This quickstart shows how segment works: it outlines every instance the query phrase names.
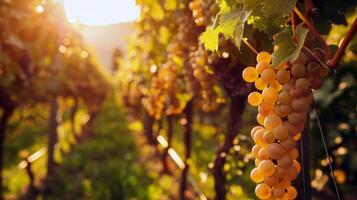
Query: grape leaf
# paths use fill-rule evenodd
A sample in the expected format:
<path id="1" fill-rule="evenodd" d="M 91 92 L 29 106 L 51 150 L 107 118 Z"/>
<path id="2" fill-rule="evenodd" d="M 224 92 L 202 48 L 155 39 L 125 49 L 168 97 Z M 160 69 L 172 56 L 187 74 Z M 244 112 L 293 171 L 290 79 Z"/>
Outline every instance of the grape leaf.
<path id="1" fill-rule="evenodd" d="M 232 4 L 226 0 L 220 0 L 219 3 L 220 11 L 218 14 L 219 19 L 218 24 L 213 30 L 208 29 L 203 33 L 201 37 L 201 42 L 205 43 L 205 48 L 209 50 L 217 50 L 218 44 L 218 37 L 221 32 L 225 38 L 233 40 L 238 48 L 240 48 L 241 41 L 244 30 L 244 26 L 251 12 L 250 10 L 245 9 L 244 5 L 236 3 L 235 2 L 236 6 L 232 7 Z M 209 38 L 210 36 L 215 38 L 211 40 Z"/>
<path id="2" fill-rule="evenodd" d="M 300 53 L 302 47 L 305 41 L 306 37 L 308 33 L 308 29 L 304 28 L 302 23 L 298 25 L 294 36 L 294 41 L 295 39 L 296 43 L 293 42 L 292 32 L 290 28 L 286 27 L 280 32 L 276 35 L 276 39 L 274 43 L 276 45 L 280 48 L 276 51 L 272 54 L 272 65 L 275 66 L 285 62 L 294 62 L 298 57 Z"/>
<path id="3" fill-rule="evenodd" d="M 260 4 L 255 0 L 245 0 L 250 9 L 252 9 L 252 14 L 249 19 L 249 23 L 252 24 L 256 28 L 269 34 L 269 35 L 273 35 L 279 32 L 286 21 L 286 17 L 290 14 L 295 5 L 298 0 L 283 0 L 285 1 L 277 0 L 263 0 Z M 254 8 L 254 2 L 257 3 Z"/>
<path id="4" fill-rule="evenodd" d="M 290 14 L 293 8 L 294 8 L 297 1 L 298 0 L 265 0 L 263 4 L 262 11 L 263 15 L 267 18 L 274 18 L 286 16 Z"/>
<path id="5" fill-rule="evenodd" d="M 240 8 L 235 8 L 232 10 L 227 11 L 229 12 L 220 12 L 220 15 L 219 22 L 222 32 L 223 35 L 227 38 L 234 39 L 232 40 L 237 41 L 238 47 L 239 48 L 240 47 L 240 43 L 243 33 L 245 23 L 250 15 L 250 11 L 245 10 L 244 7 L 240 6 Z"/>
<path id="6" fill-rule="evenodd" d="M 205 48 L 210 51 L 217 51 L 218 49 L 219 37 L 220 31 L 220 27 L 216 27 L 215 29 L 212 29 L 208 27 L 205 32 L 202 33 L 199 39 L 200 39 L 200 42 L 203 43 Z"/>

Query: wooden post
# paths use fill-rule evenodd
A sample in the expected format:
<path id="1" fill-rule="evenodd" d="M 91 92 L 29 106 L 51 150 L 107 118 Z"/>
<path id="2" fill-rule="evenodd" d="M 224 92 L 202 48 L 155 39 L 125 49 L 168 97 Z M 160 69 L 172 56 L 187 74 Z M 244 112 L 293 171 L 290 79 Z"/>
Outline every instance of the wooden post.
<path id="1" fill-rule="evenodd" d="M 226 157 L 229 152 L 230 148 L 232 148 L 234 139 L 238 134 L 242 126 L 242 116 L 245 106 L 245 96 L 239 96 L 235 96 L 231 97 L 230 110 L 230 115 L 227 128 L 227 133 L 224 141 L 216 153 L 214 164 L 213 173 L 215 181 L 216 200 L 225 200 L 227 191 L 226 190 L 226 179 L 224 171 L 223 173 L 223 168 L 226 161 Z"/>
<path id="2" fill-rule="evenodd" d="M 191 153 L 192 145 L 191 146 L 192 140 L 192 132 L 193 112 L 193 102 L 191 101 L 192 102 L 188 102 L 184 111 L 185 124 L 184 125 L 184 139 L 185 155 L 184 160 L 185 166 L 183 170 L 181 175 L 180 190 L 180 200 L 184 200 L 186 199 L 185 194 L 185 192 L 187 188 L 187 178 L 189 171 L 189 161 L 191 157 Z"/>
<path id="3" fill-rule="evenodd" d="M 49 119 L 48 138 L 48 151 L 47 170 L 47 178 L 51 178 L 54 173 L 55 162 L 54 158 L 55 146 L 57 142 L 57 129 L 58 123 L 57 119 L 58 107 L 57 97 L 55 96 L 54 96 L 50 103 L 50 115 Z"/>
<path id="4" fill-rule="evenodd" d="M 6 129 L 8 121 L 12 114 L 14 109 L 13 107 L 6 107 L 8 108 L 3 108 L 3 112 L 0 121 L 0 200 L 3 200 L 3 181 L 2 172 L 4 163 L 4 145 L 6 137 Z"/>

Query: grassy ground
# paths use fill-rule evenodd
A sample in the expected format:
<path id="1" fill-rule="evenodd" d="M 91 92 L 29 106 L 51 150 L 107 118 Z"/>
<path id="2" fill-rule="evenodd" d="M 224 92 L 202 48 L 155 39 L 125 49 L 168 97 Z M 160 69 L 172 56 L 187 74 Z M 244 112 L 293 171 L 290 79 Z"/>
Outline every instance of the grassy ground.
<path id="1" fill-rule="evenodd" d="M 139 156 L 135 146 L 133 135 L 128 131 L 128 123 L 120 107 L 116 105 L 113 101 L 108 101 L 103 106 L 95 123 L 93 128 L 94 136 L 76 145 L 72 151 L 64 158 L 65 160 L 57 170 L 57 181 L 51 185 L 51 192 L 46 199 L 91 199 L 95 200 L 124 199 L 151 199 L 149 190 L 152 179 L 148 176 L 138 160 Z"/>

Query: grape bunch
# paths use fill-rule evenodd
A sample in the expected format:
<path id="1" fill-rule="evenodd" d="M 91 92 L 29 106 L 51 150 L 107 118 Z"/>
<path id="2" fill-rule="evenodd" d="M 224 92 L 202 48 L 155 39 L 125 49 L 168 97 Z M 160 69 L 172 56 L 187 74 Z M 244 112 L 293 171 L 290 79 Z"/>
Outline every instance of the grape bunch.
<path id="1" fill-rule="evenodd" d="M 214 19 L 215 15 L 218 13 L 219 9 L 218 5 L 216 4 L 215 0 L 194 0 L 189 3 L 189 7 L 192 12 L 192 15 L 197 26 L 207 26 L 211 24 Z"/>
<path id="2" fill-rule="evenodd" d="M 204 112 L 209 112 L 217 109 L 220 103 L 222 103 L 223 99 L 218 91 L 217 82 L 211 69 L 209 61 L 210 60 L 210 56 L 208 52 L 204 50 L 205 49 L 201 46 L 195 51 L 191 52 L 190 57 L 190 61 L 192 68 L 193 72 L 193 76 L 198 80 L 200 87 L 200 94 L 199 94 L 201 98 L 199 103 L 201 108 Z"/>
<path id="3" fill-rule="evenodd" d="M 250 105 L 258 107 L 257 122 L 261 125 L 254 127 L 251 131 L 251 136 L 256 144 L 252 149 L 252 154 L 255 159 L 255 163 L 256 167 L 252 170 L 250 175 L 252 180 L 258 184 L 255 190 L 256 196 L 260 199 L 286 199 L 288 200 L 297 198 L 297 190 L 291 185 L 291 181 L 297 178 L 301 169 L 302 168 L 297 160 L 299 154 L 296 146 L 296 142 L 301 136 L 301 132 L 304 130 L 310 105 L 313 102 L 312 89 L 319 89 L 322 85 L 323 79 L 329 72 L 311 57 L 308 56 L 301 52 L 298 59 L 292 63 L 284 63 L 277 66 L 271 66 L 271 55 L 267 52 L 260 52 L 257 56 L 257 66 L 245 68 L 242 74 L 244 80 L 249 83 L 254 83 L 257 90 L 249 94 L 248 101 Z"/>

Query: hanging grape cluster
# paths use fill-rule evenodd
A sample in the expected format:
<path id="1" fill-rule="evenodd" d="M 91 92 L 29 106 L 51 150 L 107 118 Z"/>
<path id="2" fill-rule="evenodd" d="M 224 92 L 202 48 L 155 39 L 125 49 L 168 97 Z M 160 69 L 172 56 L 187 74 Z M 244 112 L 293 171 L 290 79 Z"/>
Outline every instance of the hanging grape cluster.
<path id="1" fill-rule="evenodd" d="M 214 56 L 210 55 L 210 53 L 204 50 L 204 49 L 201 45 L 198 49 L 190 54 L 190 62 L 193 69 L 193 75 L 198 81 L 201 87 L 200 94 L 201 99 L 199 103 L 201 108 L 205 112 L 209 112 L 217 109 L 220 103 L 223 103 L 224 101 L 219 91 L 218 92 L 217 82 L 214 75 L 213 71 L 211 70 L 210 63 Z"/>
<path id="2" fill-rule="evenodd" d="M 194 0 L 189 3 L 189 7 L 192 12 L 192 15 L 197 26 L 206 26 L 210 25 L 213 20 L 215 15 L 218 13 L 219 9 L 219 7 L 218 6 L 214 0 Z"/>
<path id="3" fill-rule="evenodd" d="M 257 122 L 261 125 L 254 127 L 251 131 L 251 136 L 256 144 L 252 149 L 252 155 L 254 156 L 256 168 L 251 171 L 251 178 L 257 185 L 255 190 L 256 196 L 260 199 L 277 199 L 281 198 L 290 200 L 297 198 L 297 190 L 291 185 L 291 181 L 297 178 L 301 169 L 298 159 L 298 151 L 296 147 L 296 141 L 298 141 L 305 126 L 310 105 L 313 101 L 313 98 L 311 89 L 319 89 L 322 85 L 322 79 L 328 74 L 327 70 L 312 58 L 310 58 L 302 52 L 297 60 L 292 63 L 284 63 L 275 67 L 271 66 L 271 55 L 266 52 L 260 52 L 257 56 L 257 65 L 254 67 L 247 67 L 242 74 L 244 80 L 250 83 L 254 83 L 257 90 L 251 93 L 248 97 L 248 104 L 258 107 Z"/>

